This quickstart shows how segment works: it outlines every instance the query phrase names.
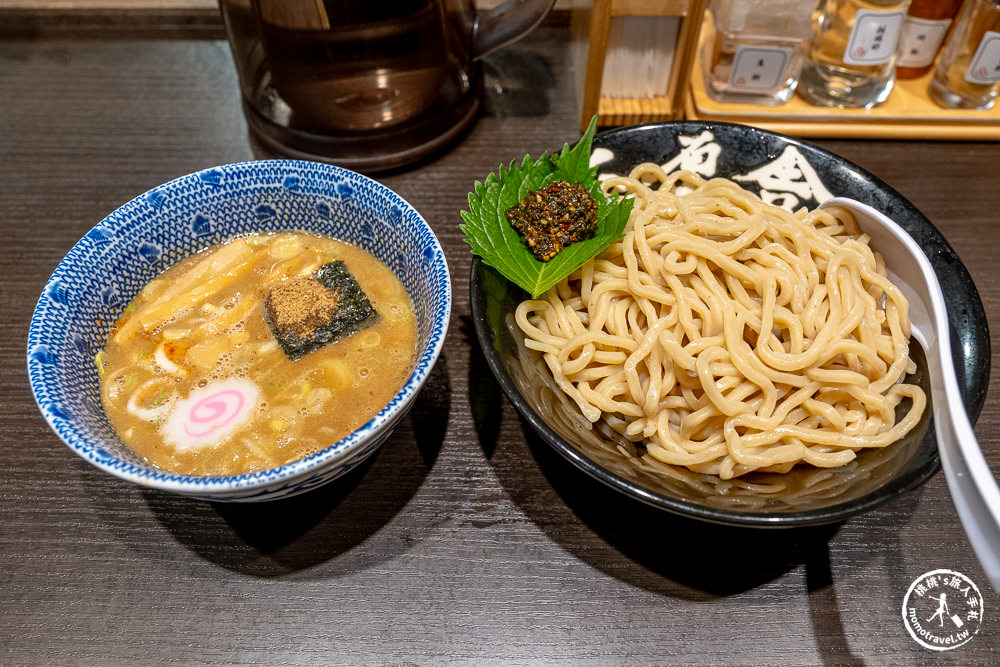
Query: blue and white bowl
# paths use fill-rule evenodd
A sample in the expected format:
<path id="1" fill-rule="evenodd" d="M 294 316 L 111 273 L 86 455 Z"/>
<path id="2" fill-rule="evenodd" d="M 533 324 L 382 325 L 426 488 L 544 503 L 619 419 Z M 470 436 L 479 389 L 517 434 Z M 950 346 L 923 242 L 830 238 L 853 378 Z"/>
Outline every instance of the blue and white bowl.
<path id="1" fill-rule="evenodd" d="M 230 164 L 187 175 L 155 188 L 119 208 L 88 232 L 69 252 L 47 282 L 35 309 L 28 334 L 27 363 L 30 383 L 39 409 L 55 433 L 78 455 L 110 474 L 148 487 L 213 501 L 260 501 L 295 495 L 340 477 L 375 452 L 409 408 L 439 356 L 449 323 L 452 297 L 450 278 L 443 250 L 429 225 L 413 207 L 385 186 L 357 173 L 326 164 L 278 160 Z M 307 458 L 266 471 L 232 476 L 192 476 L 166 472 L 141 461 L 116 435 L 102 408 L 94 356 L 104 346 L 109 326 L 146 282 L 181 258 L 236 236 L 283 230 L 302 230 L 343 240 L 362 248 L 390 267 L 401 280 L 413 301 L 418 323 L 418 353 L 416 366 L 407 382 L 384 408 L 358 430 Z"/>

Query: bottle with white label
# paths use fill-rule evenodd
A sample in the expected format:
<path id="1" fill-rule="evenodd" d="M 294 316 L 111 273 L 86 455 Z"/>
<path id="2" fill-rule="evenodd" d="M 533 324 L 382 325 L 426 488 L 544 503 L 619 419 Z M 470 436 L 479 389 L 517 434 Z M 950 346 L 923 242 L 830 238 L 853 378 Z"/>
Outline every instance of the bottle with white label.
<path id="1" fill-rule="evenodd" d="M 1000 91 L 1000 0 L 967 0 L 956 20 L 955 27 L 942 51 L 929 86 L 929 96 L 936 103 L 945 107 L 964 109 L 988 109 L 993 105 Z"/>
<path id="2" fill-rule="evenodd" d="M 904 24 L 898 47 L 898 54 L 896 68 L 896 80 L 919 78 L 929 72 L 957 13 L 962 4 L 962 0 L 912 0 Z"/>
<path id="3" fill-rule="evenodd" d="M 793 94 L 806 45 L 812 33 L 810 18 L 813 8 L 800 0 L 712 0 L 710 8 L 714 24 L 714 39 L 707 43 L 703 60 L 706 92 L 713 100 L 726 103 L 777 105 L 787 102 Z"/>
<path id="4" fill-rule="evenodd" d="M 896 48 L 910 0 L 826 0 L 822 5 L 815 37 L 810 46 L 800 75 L 799 94 L 811 104 L 839 108 L 869 108 L 883 102 L 892 90 L 896 58 Z"/>

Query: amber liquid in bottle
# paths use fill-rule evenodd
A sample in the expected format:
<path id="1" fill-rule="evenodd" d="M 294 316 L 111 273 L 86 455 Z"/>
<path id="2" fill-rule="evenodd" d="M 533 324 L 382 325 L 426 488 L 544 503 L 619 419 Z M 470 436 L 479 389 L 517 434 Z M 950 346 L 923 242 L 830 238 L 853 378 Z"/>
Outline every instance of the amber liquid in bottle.
<path id="1" fill-rule="evenodd" d="M 1000 0 L 969 0 L 960 12 L 953 31 L 946 44 L 937 63 L 928 91 L 932 100 L 941 106 L 964 109 L 986 109 L 992 107 L 1000 89 L 1000 81 L 996 72 L 1000 69 L 1000 63 L 993 61 L 983 61 L 981 47 L 987 41 L 1000 39 Z M 986 79 L 979 77 L 969 71 L 972 67 L 985 72 Z M 981 62 L 975 62 L 978 55 Z"/>
<path id="2" fill-rule="evenodd" d="M 900 40 L 900 52 L 896 70 L 896 79 L 912 79 L 921 77 L 932 69 L 934 61 L 954 18 L 960 9 L 963 0 L 912 0 Z M 909 65 L 910 62 L 920 62 L 916 65 Z"/>
<path id="3" fill-rule="evenodd" d="M 911 0 L 826 0 L 818 28 L 807 55 L 800 79 L 799 92 L 811 104 L 845 108 L 873 106 L 883 101 L 891 90 L 894 77 L 896 43 L 904 14 Z M 896 29 L 888 28 L 878 35 L 875 28 L 868 32 L 855 27 L 861 17 L 871 25 L 874 17 L 893 17 L 883 23 Z M 851 54 L 861 54 L 861 60 L 878 62 L 852 62 Z M 882 57 L 875 59 L 873 49 L 878 49 Z"/>

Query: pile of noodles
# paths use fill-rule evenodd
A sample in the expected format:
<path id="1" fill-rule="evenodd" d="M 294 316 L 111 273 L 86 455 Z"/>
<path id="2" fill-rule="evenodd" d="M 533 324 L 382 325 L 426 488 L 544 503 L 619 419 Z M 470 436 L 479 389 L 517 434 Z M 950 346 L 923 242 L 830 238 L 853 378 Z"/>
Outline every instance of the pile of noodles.
<path id="1" fill-rule="evenodd" d="M 636 200 L 625 236 L 537 300 L 522 301 L 514 315 L 529 347 L 538 351 L 559 387 L 575 402 L 589 422 L 602 422 L 635 443 L 640 443 L 654 460 L 729 479 L 754 470 L 785 472 L 800 462 L 830 468 L 853 460 L 858 449 L 895 443 L 916 425 L 927 403 L 923 390 L 902 380 L 916 369 L 909 357 L 909 325 L 907 300 L 887 278 L 884 264 L 847 211 L 837 209 L 791 212 L 768 204 L 728 179 L 705 180 L 690 172 L 666 173 L 654 164 L 638 165 L 629 176 L 605 180 L 605 191 L 625 192 Z M 911 406 L 897 422 L 896 405 L 908 397 Z"/>

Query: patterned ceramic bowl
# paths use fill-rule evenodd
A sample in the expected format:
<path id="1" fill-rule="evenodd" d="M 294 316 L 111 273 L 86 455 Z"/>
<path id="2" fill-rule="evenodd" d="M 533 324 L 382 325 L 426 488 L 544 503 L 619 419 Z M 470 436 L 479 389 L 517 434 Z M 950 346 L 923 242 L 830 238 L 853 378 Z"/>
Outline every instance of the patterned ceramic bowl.
<path id="1" fill-rule="evenodd" d="M 100 469 L 141 485 L 208 500 L 225 501 L 260 501 L 295 495 L 340 477 L 375 452 L 409 408 L 438 357 L 448 327 L 451 305 L 451 282 L 443 251 L 430 226 L 409 204 L 392 191 L 367 177 L 333 166 L 299 161 L 259 161 L 227 165 L 187 175 L 148 191 L 112 213 L 83 237 L 62 261 L 44 287 L 28 330 L 27 361 L 30 383 L 40 410 L 55 433 L 76 453 Z M 143 462 L 123 444 L 111 427 L 101 405 L 94 355 L 103 348 L 109 325 L 147 281 L 182 257 L 235 236 L 280 230 L 301 230 L 326 235 L 360 246 L 391 268 L 403 283 L 413 301 L 418 322 L 418 362 L 407 382 L 386 406 L 361 428 L 310 457 L 266 471 L 232 476 L 190 476 L 165 472 Z"/>

